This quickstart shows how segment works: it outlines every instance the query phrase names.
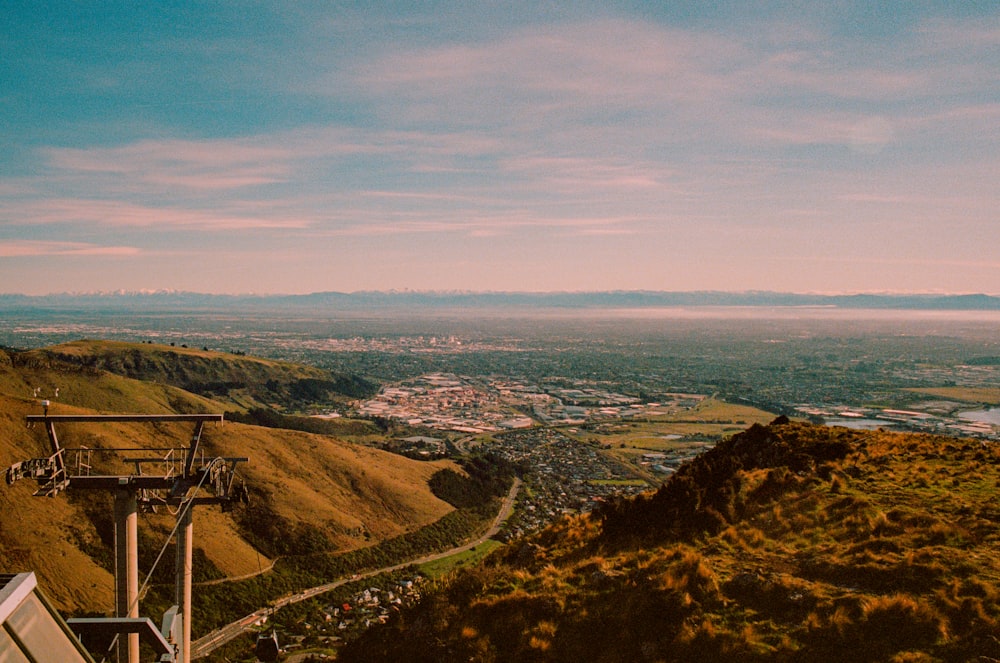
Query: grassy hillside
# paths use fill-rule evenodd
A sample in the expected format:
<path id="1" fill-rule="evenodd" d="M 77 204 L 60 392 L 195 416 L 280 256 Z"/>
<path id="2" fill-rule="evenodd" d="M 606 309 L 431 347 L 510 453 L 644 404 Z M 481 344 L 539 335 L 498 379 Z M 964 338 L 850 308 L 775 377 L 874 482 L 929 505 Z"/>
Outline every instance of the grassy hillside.
<path id="1" fill-rule="evenodd" d="M 683 468 L 659 490 L 636 499 L 611 503 L 592 515 L 565 519 L 542 533 L 504 548 L 476 568 L 459 571 L 438 585 L 419 605 L 346 647 L 338 660 L 349 661 L 765 661 L 811 662 L 816 661 L 997 661 L 1000 651 L 1000 449 L 977 441 L 810 426 L 780 419 L 768 426 L 755 426 L 723 442 Z"/>
<path id="2" fill-rule="evenodd" d="M 20 362 L 44 365 L 48 361 L 56 361 L 109 372 L 143 381 L 167 384 L 198 394 L 226 401 L 244 408 L 264 406 L 280 409 L 300 409 L 316 403 L 327 403 L 370 395 L 377 390 L 377 385 L 356 377 L 336 374 L 314 367 L 223 352 L 156 344 L 82 340 L 25 353 L 20 356 Z"/>
<path id="3" fill-rule="evenodd" d="M 217 507 L 199 507 L 195 516 L 196 580 L 248 574 L 268 565 L 270 555 L 293 555 L 322 550 L 345 550 L 369 545 L 436 521 L 454 508 L 434 495 L 427 485 L 434 471 L 453 466 L 450 462 L 422 463 L 321 435 L 229 423 L 207 426 L 202 438 L 206 456 L 247 456 L 251 461 L 240 468 L 253 498 L 252 507 L 223 515 Z M 113 606 L 110 552 L 113 536 L 109 496 L 68 492 L 53 499 L 31 497 L 35 483 L 24 480 L 0 488 L 0 570 L 9 571 L 36 570 L 44 589 L 61 610 L 106 612 Z M 67 361 L 75 345 L 11 355 L 0 351 L 0 469 L 22 459 L 48 456 L 48 442 L 42 427 L 26 428 L 25 415 L 42 413 L 33 391 L 47 397 L 60 390 L 50 409 L 53 414 L 222 412 L 232 406 L 161 382 L 139 381 L 102 370 L 89 361 Z M 57 429 L 63 446 L 106 450 L 141 447 L 187 447 L 191 432 L 191 424 L 66 424 Z M 158 514 L 140 514 L 140 558 L 152 561 L 175 521 L 163 510 Z M 115 358 L 118 350 L 132 357 L 128 345 L 87 342 L 85 356 L 101 356 L 100 365 L 127 361 Z M 226 370 L 252 380 L 251 359 L 232 358 L 238 368 L 213 368 L 212 379 Z M 112 454 L 96 454 L 95 461 L 120 473 L 125 468 L 111 465 Z M 309 368 L 278 365 L 291 376 L 311 376 Z M 187 379 L 197 380 L 197 371 L 189 364 L 183 372 Z M 164 356 L 157 371 L 170 372 L 170 361 Z M 208 353 L 207 360 L 219 363 L 218 353 Z M 145 561 L 140 567 L 140 577 L 146 577 Z"/>

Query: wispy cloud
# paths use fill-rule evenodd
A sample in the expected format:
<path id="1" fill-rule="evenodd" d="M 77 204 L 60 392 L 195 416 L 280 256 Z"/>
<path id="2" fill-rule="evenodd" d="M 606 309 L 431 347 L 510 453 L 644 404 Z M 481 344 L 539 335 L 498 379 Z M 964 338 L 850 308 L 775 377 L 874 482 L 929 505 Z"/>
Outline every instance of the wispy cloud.
<path id="1" fill-rule="evenodd" d="M 210 245 L 229 291 L 246 290 L 247 265 L 295 263 L 295 288 L 324 289 L 331 274 L 372 287 L 420 286 L 431 271 L 400 267 L 434 263 L 435 283 L 463 287 L 472 273 L 509 284 L 531 273 L 532 284 L 598 284 L 613 272 L 656 285 L 668 277 L 715 286 L 783 287 L 828 288 L 825 279 L 847 279 L 833 265 L 821 274 L 777 258 L 770 273 L 759 264 L 777 248 L 790 255 L 880 255 L 903 261 L 896 270 L 858 267 L 852 283 L 906 275 L 906 261 L 984 259 L 997 243 L 1000 159 L 1000 12 L 979 8 L 976 15 L 920 5 L 903 12 L 859 10 L 856 2 L 829 8 L 794 2 L 786 9 L 704 10 L 681 16 L 675 2 L 637 13 L 621 5 L 568 9 L 525 5 L 515 21 L 475 3 L 444 13 L 413 7 L 280 7 L 265 2 L 243 31 L 218 34 L 215 17 L 192 11 L 206 26 L 181 35 L 158 29 L 140 54 L 107 47 L 116 35 L 110 22 L 71 38 L 71 51 L 45 32 L 32 35 L 46 53 L 33 68 L 48 78 L 36 86 L 4 89 L 13 147 L 0 156 L 0 233 L 4 255 L 68 256 L 113 255 Z M 164 280 L 193 279 L 198 267 L 179 259 L 159 267 Z M 957 282 L 946 264 L 914 269 L 923 282 Z M 489 254 L 490 270 L 466 255 L 470 246 Z M 16 61 L 3 61 L 0 72 L 24 76 Z M 68 90 L 81 101 L 74 105 L 49 90 Z M 976 272 L 1000 291 L 1000 275 Z M 608 264 L 607 274 L 580 266 Z"/>
<path id="2" fill-rule="evenodd" d="M 507 113 L 529 105 L 542 115 L 595 106 L 655 107 L 667 100 L 705 100 L 726 92 L 726 76 L 718 65 L 736 55 L 733 42 L 717 35 L 699 34 L 637 22 L 605 20 L 539 28 L 530 27 L 487 43 L 468 43 L 417 50 L 401 50 L 371 62 L 359 71 L 357 83 L 377 94 L 400 94 L 416 103 L 449 104 L 460 120 L 486 119 L 498 121 Z"/>
<path id="3" fill-rule="evenodd" d="M 527 174 L 542 187 L 562 191 L 569 190 L 579 193 L 596 188 L 618 191 L 624 194 L 643 189 L 668 187 L 675 174 L 675 170 L 663 164 L 643 163 L 603 157 L 529 156 L 505 158 L 500 164 L 507 172 Z"/>
<path id="4" fill-rule="evenodd" d="M 620 139 L 623 126 L 637 126 L 648 140 L 691 139 L 712 131 L 716 137 L 741 142 L 756 137 L 793 144 L 841 144 L 866 148 L 886 142 L 878 123 L 894 127 L 895 106 L 904 102 L 925 102 L 929 97 L 946 106 L 957 102 L 948 94 L 976 91 L 976 81 L 998 80 L 995 66 L 959 51 L 962 43 L 954 41 L 960 26 L 976 27 L 970 22 L 931 25 L 895 36 L 892 43 L 858 39 L 834 45 L 828 35 L 813 29 L 804 31 L 779 21 L 738 33 L 684 30 L 645 22 L 609 19 L 538 28 L 530 27 L 485 43 L 462 43 L 418 50 L 399 49 L 361 67 L 356 82 L 361 94 L 380 100 L 379 107 L 396 121 L 430 124 L 446 116 L 453 125 L 507 128 L 514 140 L 537 138 L 537 134 L 519 135 L 544 128 L 545 146 L 571 150 L 581 125 L 590 129 L 590 146 L 615 149 L 600 138 Z M 947 41 L 951 62 L 941 63 L 926 58 L 936 35 Z M 979 29 L 980 39 L 988 44 L 996 31 Z M 958 81 L 951 61 L 964 58 Z M 762 39 L 756 30 L 772 30 Z M 390 96 L 404 103 L 385 103 Z"/>
<path id="5" fill-rule="evenodd" d="M 289 150 L 271 146 L 249 145 L 243 140 L 167 141 L 146 141 L 115 147 L 69 148 L 48 148 L 41 151 L 51 167 L 59 171 L 78 174 L 109 175 L 160 187 L 184 187 L 212 190 L 254 186 L 281 181 L 289 175 L 288 161 L 291 155 Z"/>
<path id="6" fill-rule="evenodd" d="M 142 250 L 136 247 L 124 246 L 102 246 L 93 244 L 73 242 L 19 240 L 0 240 L 0 256 L 7 257 L 75 256 L 82 256 L 133 257 L 141 254 Z"/>
<path id="7" fill-rule="evenodd" d="M 209 211 L 178 207 L 172 208 L 147 206 L 116 200 L 54 199 L 29 202 L 23 205 L 10 205 L 5 212 L 18 220 L 19 225 L 56 224 L 80 224 L 111 227 L 134 227 L 164 230 L 172 228 L 178 228 L 226 231 L 245 229 L 280 228 L 303 228 L 310 224 L 302 218 L 279 218 L 238 215 L 225 211 Z"/>
<path id="8" fill-rule="evenodd" d="M 628 235 L 633 235 L 637 234 L 637 231 L 633 229 L 623 228 L 585 228 L 580 231 L 580 235 L 595 236 L 605 236 Z"/>
<path id="9" fill-rule="evenodd" d="M 316 231 L 316 235 L 327 236 L 352 236 L 356 237 L 439 233 L 464 235 L 472 237 L 492 237 L 513 234 L 529 230 L 557 231 L 563 234 L 632 234 L 636 232 L 635 224 L 649 220 L 633 217 L 589 217 L 583 216 L 561 217 L 552 216 L 546 217 L 528 213 L 495 214 L 471 213 L 449 214 L 403 211 L 388 218 L 374 214 L 365 219 L 340 224 Z"/>
<path id="10" fill-rule="evenodd" d="M 402 113 L 402 120 L 432 122 L 434 116 L 447 118 L 459 126 L 525 126 L 589 114 L 594 108 L 648 110 L 675 104 L 695 104 L 727 94 L 725 63 L 738 55 L 731 40 L 713 34 L 698 34 L 624 20 L 601 20 L 540 28 L 530 27 L 486 43 L 464 43 L 419 50 L 400 50 L 368 63 L 359 70 L 355 84 L 380 100 L 391 94 L 407 103 L 390 106 Z"/>
<path id="11" fill-rule="evenodd" d="M 182 195 L 191 199 L 218 200 L 217 196 L 254 196 L 260 191 L 269 191 L 270 197 L 284 188 L 340 188 L 339 181 L 321 181 L 325 173 L 340 171 L 355 159 L 375 158 L 404 172 L 451 174 L 471 171 L 467 161 L 497 149 L 498 141 L 491 137 L 459 132 L 430 132 L 348 128 L 335 126 L 310 126 L 296 129 L 231 139 L 193 140 L 146 140 L 113 147 L 62 148 L 50 147 L 39 150 L 47 168 L 44 177 L 35 177 L 35 184 L 45 182 L 48 187 L 80 191 L 105 191 L 120 197 Z"/>

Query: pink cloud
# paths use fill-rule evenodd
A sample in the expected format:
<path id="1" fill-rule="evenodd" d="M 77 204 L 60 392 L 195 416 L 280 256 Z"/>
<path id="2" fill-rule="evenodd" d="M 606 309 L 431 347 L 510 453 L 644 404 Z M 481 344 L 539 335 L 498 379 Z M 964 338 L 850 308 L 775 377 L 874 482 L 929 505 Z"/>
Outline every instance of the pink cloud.
<path id="1" fill-rule="evenodd" d="M 438 233 L 462 234 L 472 237 L 491 237 L 511 234 L 518 230 L 537 228 L 549 228 L 563 231 L 578 230 L 583 234 L 630 234 L 634 232 L 632 225 L 645 219 L 630 216 L 612 217 L 548 217 L 517 213 L 491 215 L 454 212 L 444 216 L 438 211 L 424 213 L 407 210 L 388 214 L 359 210 L 357 215 L 347 215 L 353 220 L 337 228 L 329 228 L 318 233 L 324 236 L 375 236 Z"/>
<path id="2" fill-rule="evenodd" d="M 355 81 L 363 94 L 383 98 L 382 113 L 401 114 L 405 120 L 435 122 L 442 117 L 476 126 L 506 126 L 546 135 L 550 146 L 566 147 L 578 138 L 567 134 L 572 117 L 586 116 L 591 133 L 583 139 L 594 147 L 610 130 L 599 118 L 626 109 L 636 116 L 640 135 L 663 140 L 690 135 L 691 126 L 718 137 L 775 141 L 786 144 L 844 144 L 860 152 L 876 152 L 895 134 L 862 114 L 833 118 L 821 108 L 782 104 L 779 100 L 823 97 L 838 106 L 843 100 L 892 101 L 981 89 L 981 82 L 996 79 L 989 63 L 961 53 L 961 33 L 972 29 L 977 44 L 997 44 L 999 31 L 995 21 L 984 27 L 967 22 L 921 28 L 898 37 L 899 44 L 891 50 L 876 42 L 834 42 L 828 33 L 779 20 L 752 26 L 745 35 L 674 29 L 638 21 L 598 20 L 516 31 L 493 41 L 394 52 L 361 68 Z M 919 60 L 939 33 L 949 54 L 969 60 L 957 69 L 951 61 L 937 65 Z M 906 118 L 885 117 L 893 132 Z M 622 138 L 623 126 L 611 140 Z"/>
<path id="3" fill-rule="evenodd" d="M 646 106 L 668 99 L 690 101 L 707 98 L 725 90 L 725 79 L 715 71 L 717 62 L 734 56 L 733 41 L 708 33 L 697 34 L 622 20 L 602 20 L 525 30 L 494 42 L 396 53 L 372 63 L 359 73 L 358 82 L 369 89 L 431 100 L 444 95 L 461 107 L 483 100 L 482 90 L 504 102 L 493 110 L 506 113 L 529 97 L 548 99 L 552 109 L 564 107 L 571 98 L 621 102 Z M 490 113 L 491 109 L 479 108 L 481 113 Z"/>
<path id="4" fill-rule="evenodd" d="M 456 172 L 453 157 L 474 155 L 496 150 L 499 142 L 494 138 L 459 132 L 439 133 L 388 130 L 376 131 L 337 127 L 311 126 L 288 131 L 242 138 L 198 141 L 184 140 L 149 140 L 113 147 L 69 148 L 44 148 L 41 152 L 55 172 L 46 176 L 47 182 L 94 189 L 118 191 L 120 195 L 161 194 L 186 189 L 188 194 L 204 194 L 277 184 L 293 184 L 314 180 L 317 172 L 328 168 L 331 161 L 359 155 L 395 155 L 404 167 L 415 172 Z"/>
<path id="5" fill-rule="evenodd" d="M 309 222 L 301 218 L 255 216 L 179 208 L 158 208 L 114 200 L 54 199 L 30 202 L 10 212 L 25 224 L 58 223 L 94 223 L 107 226 L 170 228 L 182 227 L 206 230 L 222 230 L 276 228 L 303 228 L 309 226 Z"/>
<path id="6" fill-rule="evenodd" d="M 248 144 L 238 141 L 172 141 L 145 141 L 117 147 L 89 148 L 49 148 L 43 151 L 54 168 L 79 174 L 112 175 L 152 185 L 201 189 L 228 189 L 279 182 L 288 177 L 290 172 L 288 161 L 292 154 L 288 149 Z"/>
<path id="7" fill-rule="evenodd" d="M 541 183 L 547 188 L 555 187 L 561 190 L 576 190 L 582 194 L 592 192 L 595 188 L 620 190 L 624 193 L 639 189 L 656 189 L 661 191 L 668 187 L 675 174 L 675 170 L 662 164 L 606 158 L 556 157 L 517 157 L 503 160 L 502 164 L 506 171 L 531 174 L 534 181 Z"/>
<path id="8" fill-rule="evenodd" d="M 586 228 L 580 231 L 580 235 L 595 236 L 636 235 L 637 231 L 633 229 L 623 228 Z"/>
<path id="9" fill-rule="evenodd" d="M 7 257 L 67 256 L 99 256 L 122 257 L 139 255 L 142 251 L 136 247 L 122 246 L 101 246 L 92 244 L 72 242 L 15 240 L 11 241 L 0 241 L 0 256 Z"/>

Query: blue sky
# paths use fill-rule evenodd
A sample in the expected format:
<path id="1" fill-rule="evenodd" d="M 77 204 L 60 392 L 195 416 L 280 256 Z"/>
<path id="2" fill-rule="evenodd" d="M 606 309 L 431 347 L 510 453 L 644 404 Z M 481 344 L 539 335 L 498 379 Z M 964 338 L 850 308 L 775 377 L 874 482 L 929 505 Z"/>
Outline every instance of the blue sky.
<path id="1" fill-rule="evenodd" d="M 514 2 L 506 3 L 204 2 L 8 2 L 0 12 L 0 292 L 36 294 L 72 291 L 167 289 L 225 293 L 296 293 L 379 289 L 569 291 L 624 289 L 1000 293 L 1000 6 L 993 2 Z"/>

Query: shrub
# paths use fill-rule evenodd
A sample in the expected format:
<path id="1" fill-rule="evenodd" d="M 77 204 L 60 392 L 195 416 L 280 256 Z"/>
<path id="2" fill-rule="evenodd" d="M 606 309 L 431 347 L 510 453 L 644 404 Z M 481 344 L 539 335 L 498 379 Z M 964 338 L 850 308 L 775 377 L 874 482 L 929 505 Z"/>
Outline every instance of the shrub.
<path id="1" fill-rule="evenodd" d="M 892 596 L 869 598 L 862 600 L 856 611 L 842 606 L 825 618 L 812 614 L 807 622 L 806 647 L 801 653 L 806 660 L 849 661 L 880 661 L 889 659 L 899 653 L 917 650 L 928 650 L 946 635 L 946 621 L 930 604 L 909 596 L 897 594 Z"/>

